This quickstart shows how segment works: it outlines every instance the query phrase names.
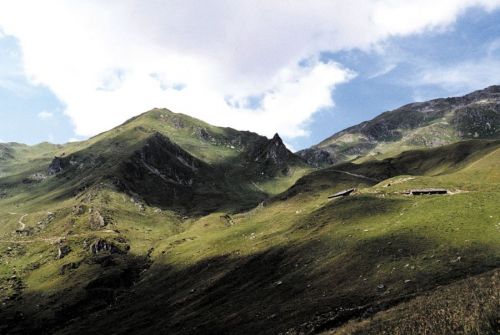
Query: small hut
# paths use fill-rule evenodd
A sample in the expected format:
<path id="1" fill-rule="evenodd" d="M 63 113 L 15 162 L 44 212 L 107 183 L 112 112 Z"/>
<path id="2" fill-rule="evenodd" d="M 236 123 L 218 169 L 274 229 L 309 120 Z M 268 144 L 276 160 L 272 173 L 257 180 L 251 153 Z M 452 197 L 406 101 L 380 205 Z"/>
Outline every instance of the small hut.
<path id="1" fill-rule="evenodd" d="M 355 188 L 350 188 L 336 193 L 327 197 L 330 199 L 344 196 L 348 196 L 355 191 Z"/>
<path id="2" fill-rule="evenodd" d="M 413 189 L 409 191 L 409 194 L 412 195 L 423 195 L 442 194 L 446 194 L 449 192 L 445 189 L 439 188 L 426 188 L 424 189 Z"/>

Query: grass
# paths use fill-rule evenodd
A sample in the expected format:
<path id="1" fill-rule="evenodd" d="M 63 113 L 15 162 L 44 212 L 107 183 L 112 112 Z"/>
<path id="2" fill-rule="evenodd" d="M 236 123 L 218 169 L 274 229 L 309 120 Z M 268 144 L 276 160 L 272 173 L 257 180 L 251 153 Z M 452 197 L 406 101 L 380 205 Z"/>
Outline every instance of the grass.
<path id="1" fill-rule="evenodd" d="M 0 180 L 10 194 L 0 201 L 0 283 L 3 302 L 1 330 L 12 333 L 38 332 L 65 334 L 102 332 L 111 329 L 116 333 L 262 333 L 327 331 L 335 327 L 344 333 L 376 331 L 384 327 L 402 333 L 406 330 L 405 319 L 416 329 L 441 330 L 458 320 L 465 310 L 448 308 L 444 300 L 471 302 L 476 316 L 454 328 L 470 334 L 486 325 L 478 306 L 495 315 L 489 293 L 499 285 L 482 274 L 497 269 L 500 262 L 500 220 L 497 203 L 500 199 L 499 141 L 471 141 L 426 151 L 411 151 L 386 160 L 342 165 L 311 172 L 299 165 L 288 173 L 259 180 L 259 165 L 239 167 L 226 175 L 225 190 L 237 193 L 252 206 L 219 207 L 205 214 L 188 215 L 174 208 L 161 207 L 124 192 L 108 181 L 101 179 L 76 195 L 70 192 L 80 181 L 62 175 L 38 184 L 18 184 L 24 172 Z M 144 115 L 112 131 L 124 145 L 122 152 L 109 149 L 115 138 L 109 133 L 100 135 L 87 143 L 71 144 L 79 156 L 87 149 L 93 157 L 111 155 L 114 163 L 129 155 L 130 147 L 140 148 L 150 132 L 136 129 L 138 122 L 143 127 L 173 127 L 171 138 L 178 136 L 182 148 L 188 148 L 193 132 L 205 127 L 215 141 L 210 152 L 185 151 L 206 164 L 219 167 L 224 162 L 234 163 L 233 148 L 220 144 L 232 130 L 210 127 L 161 110 L 149 115 Z M 415 197 L 402 195 L 401 191 L 422 186 L 446 187 L 455 194 Z M 89 245 L 100 239 L 118 247 L 124 252 L 92 254 Z M 44 227 L 29 237 L 14 233 L 23 214 L 28 228 Z M 358 189 L 351 197 L 329 200 L 328 195 L 350 187 Z M 97 212 L 105 219 L 105 227 L 92 227 L 89 220 Z M 60 245 L 70 246 L 71 252 L 62 259 L 55 259 Z M 436 312 L 429 318 L 424 318 L 425 305 Z M 22 282 L 22 289 L 12 283 L 12 274 Z M 459 292 L 466 291 L 462 300 L 450 300 Z M 253 191 L 266 195 L 248 200 Z M 448 316 L 440 320 L 439 310 L 444 308 Z M 471 277 L 471 285 L 459 284 Z M 443 305 L 432 301 L 442 296 Z M 166 117 L 175 119 L 158 125 Z M 30 169 L 35 172 L 39 167 L 34 163 Z M 97 171 L 103 175 L 110 166 Z M 55 214 L 47 221 L 49 211 Z"/>
<path id="2" fill-rule="evenodd" d="M 499 323 L 500 298 L 498 289 L 500 284 L 498 270 L 462 280 L 446 286 L 437 288 L 390 309 L 377 313 L 366 320 L 354 320 L 335 330 L 326 332 L 323 334 L 393 334 L 397 335 L 416 334 L 494 334 L 500 331 Z"/>

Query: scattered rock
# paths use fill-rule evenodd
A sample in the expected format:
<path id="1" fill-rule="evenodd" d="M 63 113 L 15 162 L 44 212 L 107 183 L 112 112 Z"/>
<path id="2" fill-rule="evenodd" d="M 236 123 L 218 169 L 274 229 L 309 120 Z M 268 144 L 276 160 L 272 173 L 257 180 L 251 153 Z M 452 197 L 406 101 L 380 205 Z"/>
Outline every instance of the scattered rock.
<path id="1" fill-rule="evenodd" d="M 72 212 L 73 215 L 82 215 L 85 211 L 85 206 L 81 204 L 74 206 Z"/>
<path id="2" fill-rule="evenodd" d="M 99 239 L 90 245 L 90 250 L 92 254 L 96 255 L 104 252 L 113 254 L 114 253 L 119 254 L 124 253 L 126 252 L 113 243 L 103 239 Z M 129 250 L 129 248 L 128 244 L 125 248 L 125 249 Z"/>
<path id="3" fill-rule="evenodd" d="M 230 226 L 234 225 L 234 222 L 232 218 L 229 214 L 225 214 L 225 215 L 220 216 L 221 223 L 222 221 L 226 226 Z"/>
<path id="4" fill-rule="evenodd" d="M 59 273 L 60 275 L 64 275 L 65 274 L 69 271 L 76 269 L 80 266 L 81 263 L 79 262 L 73 262 L 65 264 L 60 268 Z"/>
<path id="5" fill-rule="evenodd" d="M 104 227 L 107 225 L 107 221 L 101 214 L 98 210 L 95 210 L 91 212 L 89 216 L 89 224 L 91 229 L 99 229 Z"/>
<path id="6" fill-rule="evenodd" d="M 22 181 L 24 184 L 28 184 L 37 183 L 44 181 L 46 178 L 47 180 L 47 175 L 43 173 L 39 172 L 33 174 L 28 177 L 23 179 Z"/>
<path id="7" fill-rule="evenodd" d="M 35 263 L 31 263 L 27 265 L 27 270 L 35 270 L 37 269 L 42 265 L 38 262 L 33 262 Z"/>
<path id="8" fill-rule="evenodd" d="M 66 245 L 63 245 L 58 248 L 58 256 L 57 254 L 56 259 L 61 259 L 65 257 L 65 256 L 71 252 L 71 248 L 70 247 Z"/>

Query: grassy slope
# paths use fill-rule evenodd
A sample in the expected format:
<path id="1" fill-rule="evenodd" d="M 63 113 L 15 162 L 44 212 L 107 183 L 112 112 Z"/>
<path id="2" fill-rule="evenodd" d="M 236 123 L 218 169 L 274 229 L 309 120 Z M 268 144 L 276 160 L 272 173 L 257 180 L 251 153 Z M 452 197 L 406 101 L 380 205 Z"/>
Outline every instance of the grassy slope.
<path id="1" fill-rule="evenodd" d="M 16 144 L 2 145 L 0 196 L 0 295 L 7 306 L 37 314 L 40 319 L 49 318 L 55 319 L 61 304 L 72 305 L 83 299 L 81 290 L 93 280 L 99 280 L 105 275 L 124 277 L 122 270 L 134 277 L 141 268 L 150 262 L 146 256 L 149 249 L 163 239 L 185 230 L 191 219 L 186 220 L 179 213 L 149 206 L 140 200 L 120 193 L 103 178 L 107 175 L 116 172 L 115 167 L 130 156 L 132 152 L 142 147 L 147 139 L 157 131 L 167 135 L 191 154 L 209 165 L 223 169 L 224 165 L 233 169 L 225 184 L 228 193 L 234 192 L 244 196 L 237 205 L 256 204 L 264 199 L 262 195 L 280 193 L 309 170 L 304 164 L 294 164 L 287 175 L 266 176 L 260 173 L 257 165 L 238 167 L 240 157 L 248 149 L 268 140 L 250 132 L 239 132 L 229 128 L 218 128 L 189 117 L 164 110 L 154 110 L 85 142 L 71 143 L 61 146 L 45 144 L 30 147 Z M 106 239 L 119 246 L 130 247 L 132 252 L 124 256 L 117 256 L 116 264 L 107 270 L 102 271 L 99 257 L 89 258 L 89 245 L 100 238 Z M 53 176 L 43 180 L 30 180 L 35 173 L 45 175 L 48 165 L 54 156 L 70 157 L 82 160 L 86 166 L 82 169 L 76 168 L 60 176 Z M 61 275 L 61 260 L 55 260 L 60 246 L 69 246 L 72 252 L 62 262 L 78 268 L 78 275 Z M 106 220 L 106 227 L 91 228 L 92 213 L 99 213 Z M 57 302 L 50 308 L 39 311 L 35 300 Z M 42 292 L 33 299 L 29 298 L 32 292 Z M 2 322 L 0 331 L 6 326 Z M 5 323 L 13 320 L 6 318 Z M 131 283 L 124 282 L 125 287 Z"/>
<path id="2" fill-rule="evenodd" d="M 382 310 L 456 280 L 498 268 L 500 263 L 498 203 L 500 199 L 500 150 L 497 142 L 473 141 L 429 151 L 410 152 L 388 161 L 357 166 L 348 164 L 314 172 L 299 180 L 292 188 L 250 211 L 223 217 L 227 213 L 215 213 L 199 218 L 184 218 L 171 211 L 164 211 L 139 203 L 111 189 L 95 187 L 77 198 L 55 201 L 53 195 L 31 199 L 24 193 L 0 201 L 2 228 L 0 275 L 7 310 L 3 325 L 44 329 L 58 329 L 61 334 L 103 331 L 111 326 L 116 333 L 150 332 L 274 333 L 290 329 L 307 331 L 332 328 L 350 319 Z M 118 245 L 129 244 L 129 253 L 91 256 L 83 241 L 91 244 L 98 236 Z M 403 190 L 422 186 L 449 187 L 456 195 L 411 197 L 398 194 Z M 23 213 L 30 213 L 23 221 L 29 227 L 37 228 L 39 221 L 47 220 L 47 211 L 55 212 L 55 218 L 33 236 L 19 237 L 12 233 Z M 110 219 L 107 227 L 89 230 L 89 207 Z M 327 196 L 339 190 L 354 186 L 359 190 L 354 196 L 328 201 Z M 73 251 L 61 260 L 54 260 L 61 237 Z M 498 283 L 486 280 L 485 287 L 498 287 Z M 366 175 L 384 180 L 380 182 L 355 175 Z M 83 211 L 74 211 L 74 205 L 83 205 Z M 65 264 L 75 268 L 60 272 Z M 416 318 L 413 322 L 426 322 L 430 320 Z M 410 317 L 403 313 L 401 323 Z M 22 311 L 25 316 L 16 315 L 14 311 Z M 484 327 L 483 321 L 471 320 Z"/>
<path id="3" fill-rule="evenodd" d="M 339 328 L 325 332 L 325 334 L 388 334 L 401 335 L 414 333 L 425 334 L 493 334 L 500 332 L 498 313 L 500 309 L 500 272 L 498 270 L 461 280 L 443 287 L 439 287 L 397 306 L 381 312 L 363 320 L 353 320 Z"/>

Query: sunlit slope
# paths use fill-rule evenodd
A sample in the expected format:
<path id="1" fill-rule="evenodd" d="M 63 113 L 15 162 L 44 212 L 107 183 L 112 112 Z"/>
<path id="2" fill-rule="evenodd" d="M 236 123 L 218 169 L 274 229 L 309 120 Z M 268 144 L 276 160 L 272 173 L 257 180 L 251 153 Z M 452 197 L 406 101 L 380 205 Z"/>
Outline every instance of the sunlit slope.
<path id="1" fill-rule="evenodd" d="M 373 119 L 348 128 L 333 135 L 308 149 L 303 150 L 297 153 L 312 164 L 320 166 L 349 161 L 363 162 L 370 160 L 381 160 L 412 149 L 432 148 L 469 139 L 498 139 L 500 135 L 500 86 L 492 86 L 463 96 L 437 99 L 424 102 L 411 103 L 391 111 L 384 112 Z"/>

